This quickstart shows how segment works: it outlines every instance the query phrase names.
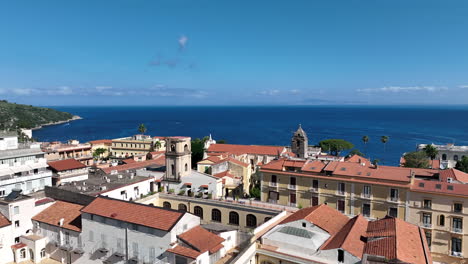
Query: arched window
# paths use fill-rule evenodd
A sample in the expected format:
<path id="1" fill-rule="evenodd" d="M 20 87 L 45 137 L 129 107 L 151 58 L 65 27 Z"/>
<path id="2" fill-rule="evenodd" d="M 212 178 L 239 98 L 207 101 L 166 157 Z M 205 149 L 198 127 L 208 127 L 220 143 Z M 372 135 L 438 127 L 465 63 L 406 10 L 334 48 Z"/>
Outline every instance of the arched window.
<path id="1" fill-rule="evenodd" d="M 185 167 L 185 171 L 188 171 L 188 164 L 186 162 Z"/>
<path id="2" fill-rule="evenodd" d="M 179 204 L 178 206 L 178 210 L 181 211 L 186 212 L 187 210 L 187 206 L 184 204 Z"/>
<path id="3" fill-rule="evenodd" d="M 175 144 L 171 144 L 171 151 L 173 152 L 177 151 L 176 150 Z"/>
<path id="4" fill-rule="evenodd" d="M 445 224 L 445 216 L 444 215 L 440 215 L 439 218 L 439 224 L 440 226 L 444 226 Z"/>
<path id="5" fill-rule="evenodd" d="M 217 209 L 212 209 L 212 215 L 211 220 L 215 222 L 221 222 L 221 211 Z"/>
<path id="6" fill-rule="evenodd" d="M 447 155 L 445 154 L 442 155 L 442 160 L 447 160 Z"/>
<path id="7" fill-rule="evenodd" d="M 454 161 L 458 161 L 459 158 L 458 155 L 454 155 L 453 157 Z"/>
<path id="8" fill-rule="evenodd" d="M 257 221 L 256 216 L 252 215 L 253 214 L 248 214 L 246 217 L 246 223 L 247 227 L 257 227 Z"/>
<path id="9" fill-rule="evenodd" d="M 171 175 L 175 175 L 175 167 L 173 163 L 171 166 Z"/>
<path id="10" fill-rule="evenodd" d="M 167 202 L 163 202 L 163 208 L 171 209 L 171 203 Z"/>
<path id="11" fill-rule="evenodd" d="M 229 214 L 229 224 L 234 225 L 239 225 L 239 214 L 236 212 L 231 211 Z"/>
<path id="12" fill-rule="evenodd" d="M 41 258 L 45 258 L 46 256 L 46 251 L 44 247 L 42 250 L 41 248 L 40 256 Z"/>
<path id="13" fill-rule="evenodd" d="M 20 251 L 20 258 L 23 258 L 21 259 L 26 258 L 26 252 L 25 248 L 22 248 Z"/>
<path id="14" fill-rule="evenodd" d="M 184 146 L 184 152 L 188 152 L 189 151 L 188 146 L 186 143 Z"/>
<path id="15" fill-rule="evenodd" d="M 195 206 L 194 209 L 194 215 L 198 216 L 199 217 L 201 218 L 199 219 L 203 219 L 203 208 L 199 206 Z"/>

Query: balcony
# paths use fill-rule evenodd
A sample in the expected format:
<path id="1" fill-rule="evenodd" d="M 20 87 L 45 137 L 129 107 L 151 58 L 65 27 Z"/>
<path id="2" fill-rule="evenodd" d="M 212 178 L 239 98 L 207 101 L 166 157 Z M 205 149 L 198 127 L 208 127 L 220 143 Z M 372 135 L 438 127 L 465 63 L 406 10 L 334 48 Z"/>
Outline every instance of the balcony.
<path id="1" fill-rule="evenodd" d="M 291 190 L 297 190 L 297 185 L 294 185 L 288 184 L 288 189 Z"/>
<path id="2" fill-rule="evenodd" d="M 427 229 L 432 228 L 432 224 L 430 223 L 424 223 L 423 222 L 422 227 Z"/>
<path id="3" fill-rule="evenodd" d="M 278 186 L 277 182 L 270 182 L 269 185 L 271 187 L 277 187 Z"/>
<path id="4" fill-rule="evenodd" d="M 371 199 L 371 195 L 368 193 L 362 193 L 361 196 L 361 198 L 366 199 Z"/>
<path id="5" fill-rule="evenodd" d="M 451 231 L 454 233 L 462 234 L 463 233 L 463 229 L 461 228 L 459 228 L 453 227 Z"/>
<path id="6" fill-rule="evenodd" d="M 451 251 L 451 254 L 449 255 L 456 257 L 463 257 L 462 253 L 460 252 Z"/>
<path id="7" fill-rule="evenodd" d="M 336 195 L 343 196 L 347 195 L 346 194 L 346 192 L 342 190 L 338 190 L 336 193 Z"/>
<path id="8" fill-rule="evenodd" d="M 293 207 L 297 207 L 297 205 L 298 204 L 289 202 L 288 205 L 288 206 Z"/>
<path id="9" fill-rule="evenodd" d="M 396 203 L 400 202 L 399 201 L 398 197 L 389 197 L 388 201 L 391 202 Z"/>
<path id="10" fill-rule="evenodd" d="M 319 191 L 317 187 L 311 187 L 310 190 L 311 192 L 318 193 Z"/>

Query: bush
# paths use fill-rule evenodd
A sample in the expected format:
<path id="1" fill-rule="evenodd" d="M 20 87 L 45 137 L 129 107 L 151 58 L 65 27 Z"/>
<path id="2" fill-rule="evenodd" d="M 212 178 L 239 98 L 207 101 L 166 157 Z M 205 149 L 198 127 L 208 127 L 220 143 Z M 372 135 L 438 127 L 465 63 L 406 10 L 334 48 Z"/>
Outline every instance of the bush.
<path id="1" fill-rule="evenodd" d="M 194 197 L 194 192 L 189 192 L 188 195 L 190 197 Z"/>
<path id="2" fill-rule="evenodd" d="M 256 187 L 252 187 L 254 188 L 251 188 L 250 192 L 250 196 L 257 199 L 260 199 L 261 195 L 261 193 L 260 188 Z"/>
<path id="3" fill-rule="evenodd" d="M 178 194 L 179 195 L 185 195 L 185 190 L 180 190 Z"/>
<path id="4" fill-rule="evenodd" d="M 207 195 L 207 199 L 212 199 L 212 193 L 210 193 Z"/>
<path id="5" fill-rule="evenodd" d="M 159 187 L 158 190 L 158 192 L 163 192 L 164 191 L 164 187 Z"/>
<path id="6" fill-rule="evenodd" d="M 174 189 L 169 189 L 168 193 L 172 194 L 176 191 Z"/>

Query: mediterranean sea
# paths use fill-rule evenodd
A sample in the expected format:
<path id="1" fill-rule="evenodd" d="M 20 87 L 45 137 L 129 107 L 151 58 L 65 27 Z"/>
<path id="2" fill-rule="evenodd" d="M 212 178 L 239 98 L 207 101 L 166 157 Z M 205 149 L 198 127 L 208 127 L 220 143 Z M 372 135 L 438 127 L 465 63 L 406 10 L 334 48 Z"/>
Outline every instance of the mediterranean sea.
<path id="1" fill-rule="evenodd" d="M 49 126 L 33 131 L 33 137 L 40 141 L 65 141 L 69 139 L 76 139 L 82 142 L 100 139 L 110 139 L 128 136 L 138 133 L 137 128 L 139 124 L 144 123 L 148 129 L 147 134 L 154 136 L 189 136 L 193 138 L 201 138 L 210 134 L 215 140 L 223 139 L 232 144 L 282 145 L 290 145 L 291 136 L 300 123 L 308 135 L 309 144 L 313 145 L 324 139 L 338 138 L 350 141 L 371 160 L 378 159 L 385 165 L 397 165 L 402 153 L 415 150 L 417 145 L 424 143 L 468 145 L 468 106 L 454 107 L 413 107 L 341 106 L 253 107 L 154 107 L 150 106 L 140 107 L 116 107 L 62 106 L 53 108 L 80 116 L 84 119 L 64 124 Z M 385 148 L 379 139 L 383 135 L 388 136 L 389 140 Z M 371 140 L 365 146 L 361 139 L 366 134 Z"/>

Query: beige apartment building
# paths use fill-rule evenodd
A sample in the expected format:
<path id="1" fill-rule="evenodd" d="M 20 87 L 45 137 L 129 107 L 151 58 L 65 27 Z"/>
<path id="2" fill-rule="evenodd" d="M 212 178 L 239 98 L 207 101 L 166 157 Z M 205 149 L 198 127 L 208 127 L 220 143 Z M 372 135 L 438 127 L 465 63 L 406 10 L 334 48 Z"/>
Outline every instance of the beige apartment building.
<path id="1" fill-rule="evenodd" d="M 349 216 L 361 214 L 369 219 L 381 219 L 388 215 L 393 216 L 423 227 L 433 255 L 434 260 L 443 263 L 458 263 L 468 256 L 468 241 L 463 241 L 468 232 L 468 227 L 464 226 L 466 222 L 466 209 L 468 194 L 468 185 L 463 184 L 468 181 L 468 175 L 459 171 L 451 170 L 446 171 L 385 166 L 374 166 L 367 159 L 355 156 L 343 162 L 332 162 L 326 163 L 319 161 L 281 159 L 262 166 L 262 189 L 261 200 L 266 202 L 299 207 L 307 207 L 322 204 L 326 204 Z M 439 225 L 441 220 L 444 225 Z"/>
<path id="2" fill-rule="evenodd" d="M 124 158 L 132 156 L 145 155 L 149 152 L 154 151 L 161 151 L 165 150 L 165 146 L 166 144 L 164 138 L 160 137 L 152 137 L 148 135 L 135 135 L 131 137 L 120 138 L 112 140 L 111 152 L 111 156 L 118 158 Z"/>

